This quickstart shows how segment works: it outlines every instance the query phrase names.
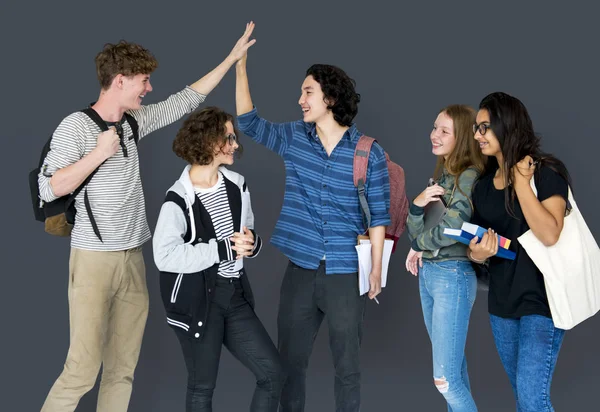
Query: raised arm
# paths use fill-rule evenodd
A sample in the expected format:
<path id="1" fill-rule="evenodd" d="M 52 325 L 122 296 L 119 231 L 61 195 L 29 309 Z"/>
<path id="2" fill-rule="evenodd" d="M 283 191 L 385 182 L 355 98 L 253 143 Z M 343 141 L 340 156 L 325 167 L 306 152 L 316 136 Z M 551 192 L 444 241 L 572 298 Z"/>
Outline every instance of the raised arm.
<path id="1" fill-rule="evenodd" d="M 236 65 L 236 109 L 238 117 L 238 126 L 242 132 L 251 137 L 254 141 L 263 145 L 283 157 L 290 143 L 294 136 L 295 127 L 304 127 L 301 122 L 275 123 L 270 122 L 258 116 L 257 110 L 254 108 L 250 94 L 249 85 L 246 67 L 247 55 L 244 55 Z"/>
<path id="2" fill-rule="evenodd" d="M 191 85 L 189 86 L 202 95 L 208 95 L 219 83 L 231 67 L 234 64 L 247 55 L 247 51 L 256 41 L 255 39 L 249 40 L 256 25 L 252 22 L 246 24 L 246 29 L 242 37 L 237 42 L 227 57 L 217 67 L 200 79 Z"/>
<path id="3" fill-rule="evenodd" d="M 238 116 L 248 113 L 253 109 L 253 105 L 250 93 L 246 67 L 247 63 L 247 53 L 236 63 L 236 110 Z"/>
<path id="4" fill-rule="evenodd" d="M 137 110 L 130 111 L 130 114 L 135 118 L 139 125 L 139 134 L 140 138 L 156 130 L 166 126 L 178 120 L 185 115 L 192 112 L 204 101 L 206 97 L 219 83 L 230 68 L 234 64 L 240 59 L 256 41 L 249 39 L 254 28 L 254 23 L 247 23 L 245 31 L 226 58 L 214 69 L 197 81 L 179 92 L 172 95 L 165 100 L 158 103 L 144 106 Z"/>

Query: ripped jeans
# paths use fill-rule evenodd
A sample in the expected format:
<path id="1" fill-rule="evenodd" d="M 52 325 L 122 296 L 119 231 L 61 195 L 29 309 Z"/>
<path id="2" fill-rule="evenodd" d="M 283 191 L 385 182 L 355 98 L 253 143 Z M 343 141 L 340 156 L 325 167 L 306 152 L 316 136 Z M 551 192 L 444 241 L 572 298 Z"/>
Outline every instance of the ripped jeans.
<path id="1" fill-rule="evenodd" d="M 424 260 L 423 266 L 419 271 L 419 285 L 422 308 L 425 324 L 432 344 L 434 380 L 436 387 L 446 400 L 449 412 L 472 412 L 478 410 L 471 394 L 466 359 L 464 352 L 471 310 L 476 297 L 477 283 L 475 273 L 470 262 L 453 260 L 449 261 L 435 262 Z"/>

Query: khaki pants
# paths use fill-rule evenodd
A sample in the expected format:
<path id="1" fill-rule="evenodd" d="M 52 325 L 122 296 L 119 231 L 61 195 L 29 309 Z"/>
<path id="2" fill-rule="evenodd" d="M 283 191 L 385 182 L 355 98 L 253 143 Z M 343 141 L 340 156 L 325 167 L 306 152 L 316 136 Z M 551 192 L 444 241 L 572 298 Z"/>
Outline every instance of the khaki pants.
<path id="1" fill-rule="evenodd" d="M 41 412 L 63 412 L 74 411 L 81 397 L 94 386 L 101 364 L 103 370 L 97 405 L 97 412 L 116 412 L 127 411 L 131 393 L 134 372 L 138 359 L 148 312 L 148 295 L 141 247 L 128 250 L 111 252 L 71 249 L 68 293 L 70 321 L 70 345 L 63 371 L 51 389 Z"/>

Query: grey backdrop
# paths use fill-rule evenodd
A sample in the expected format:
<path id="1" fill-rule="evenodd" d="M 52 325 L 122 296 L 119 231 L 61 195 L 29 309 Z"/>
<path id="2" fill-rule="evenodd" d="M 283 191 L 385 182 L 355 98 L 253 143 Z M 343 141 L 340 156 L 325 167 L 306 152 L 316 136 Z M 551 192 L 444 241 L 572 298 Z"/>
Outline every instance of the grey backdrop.
<path id="1" fill-rule="evenodd" d="M 93 58 L 105 43 L 125 39 L 143 44 L 155 54 L 161 64 L 151 78 L 154 89 L 145 102 L 157 102 L 202 76 L 224 58 L 251 18 L 257 23 L 257 44 L 250 50 L 249 73 L 253 98 L 262 115 L 274 121 L 290 121 L 301 115 L 297 102 L 305 69 L 315 61 L 339 65 L 356 80 L 362 100 L 357 121 L 361 130 L 377 138 L 395 160 L 406 169 L 408 195 L 414 197 L 422 189 L 434 166 L 428 135 L 438 110 L 451 103 L 477 104 L 486 93 L 499 90 L 519 96 L 528 107 L 545 148 L 565 161 L 572 174 L 578 202 L 594 234 L 600 233 L 597 181 L 598 125 L 598 26 L 593 6 L 551 6 L 546 3 L 485 6 L 484 2 L 461 5 L 444 1 L 393 4 L 378 0 L 354 4 L 346 2 L 190 2 L 149 0 L 121 2 L 25 2 L 1 5 L 0 34 L 2 45 L 0 112 L 4 145 L 1 167 L 3 179 L 2 316 L 0 409 L 4 411 L 38 411 L 50 387 L 61 371 L 69 343 L 67 293 L 68 239 L 51 238 L 32 217 L 26 174 L 36 165 L 42 146 L 62 118 L 97 98 L 98 91 Z M 380 297 L 381 305 L 368 304 L 362 353 L 363 411 L 443 411 L 446 406 L 433 384 L 430 346 L 422 320 L 416 279 L 402 267 L 409 243 L 404 236 L 391 263 L 389 283 Z M 165 323 L 158 290 L 158 277 L 149 242 L 145 247 L 150 303 L 150 312 L 130 406 L 131 411 L 183 411 L 187 372 L 175 337 Z M 558 411 L 597 411 L 599 316 L 567 333 L 554 378 L 552 396 Z M 473 393 L 481 411 L 514 411 L 513 395 L 495 349 L 488 322 L 486 295 L 480 293 L 473 311 L 467 349 Z M 244 138 L 246 153 L 233 168 L 245 175 L 251 186 L 258 230 L 268 240 L 280 211 L 284 185 L 284 167 L 277 156 Z M 149 224 L 153 229 L 164 194 L 185 165 L 171 153 L 171 142 L 181 122 L 152 134 L 140 144 L 141 165 Z M 287 259 L 269 244 L 258 259 L 247 263 L 257 302 L 257 311 L 274 340 L 280 283 Z M 252 375 L 224 351 L 214 403 L 216 411 L 246 411 L 254 386 Z M 333 376 L 325 324 L 318 337 L 308 372 L 307 411 L 333 411 Z M 234 74 L 232 70 L 205 102 L 234 112 Z M 78 411 L 94 411 L 97 387 L 82 399 Z"/>

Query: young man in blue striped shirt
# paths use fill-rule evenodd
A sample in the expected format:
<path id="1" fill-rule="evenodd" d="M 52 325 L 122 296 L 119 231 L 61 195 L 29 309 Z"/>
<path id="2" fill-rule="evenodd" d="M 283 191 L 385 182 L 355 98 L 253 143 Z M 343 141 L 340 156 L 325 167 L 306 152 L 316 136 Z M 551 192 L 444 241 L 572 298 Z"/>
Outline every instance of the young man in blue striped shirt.
<path id="1" fill-rule="evenodd" d="M 285 160 L 286 182 L 283 207 L 271 241 L 290 259 L 282 284 L 278 317 L 278 346 L 288 378 L 282 393 L 280 412 L 297 412 L 305 410 L 305 373 L 315 338 L 323 318 L 327 318 L 330 336 L 330 345 L 336 372 L 335 383 L 336 411 L 355 412 L 360 410 L 360 376 L 359 353 L 366 295 L 359 296 L 357 273 L 358 261 L 355 247 L 358 235 L 366 231 L 357 191 L 353 183 L 353 155 L 361 134 L 353 123 L 360 97 L 355 91 L 354 82 L 339 68 L 326 65 L 314 65 L 308 69 L 299 100 L 304 120 L 278 124 L 272 123 L 258 116 L 250 96 L 244 56 L 236 65 L 237 77 L 236 98 L 239 128 L 254 140 L 280 155 Z M 370 277 L 369 298 L 373 299 L 381 290 L 381 267 L 385 228 L 389 223 L 389 178 L 383 149 L 375 142 L 370 153 L 366 187 L 368 203 L 372 214 L 371 226 L 368 230 L 372 245 L 373 268 Z"/>

